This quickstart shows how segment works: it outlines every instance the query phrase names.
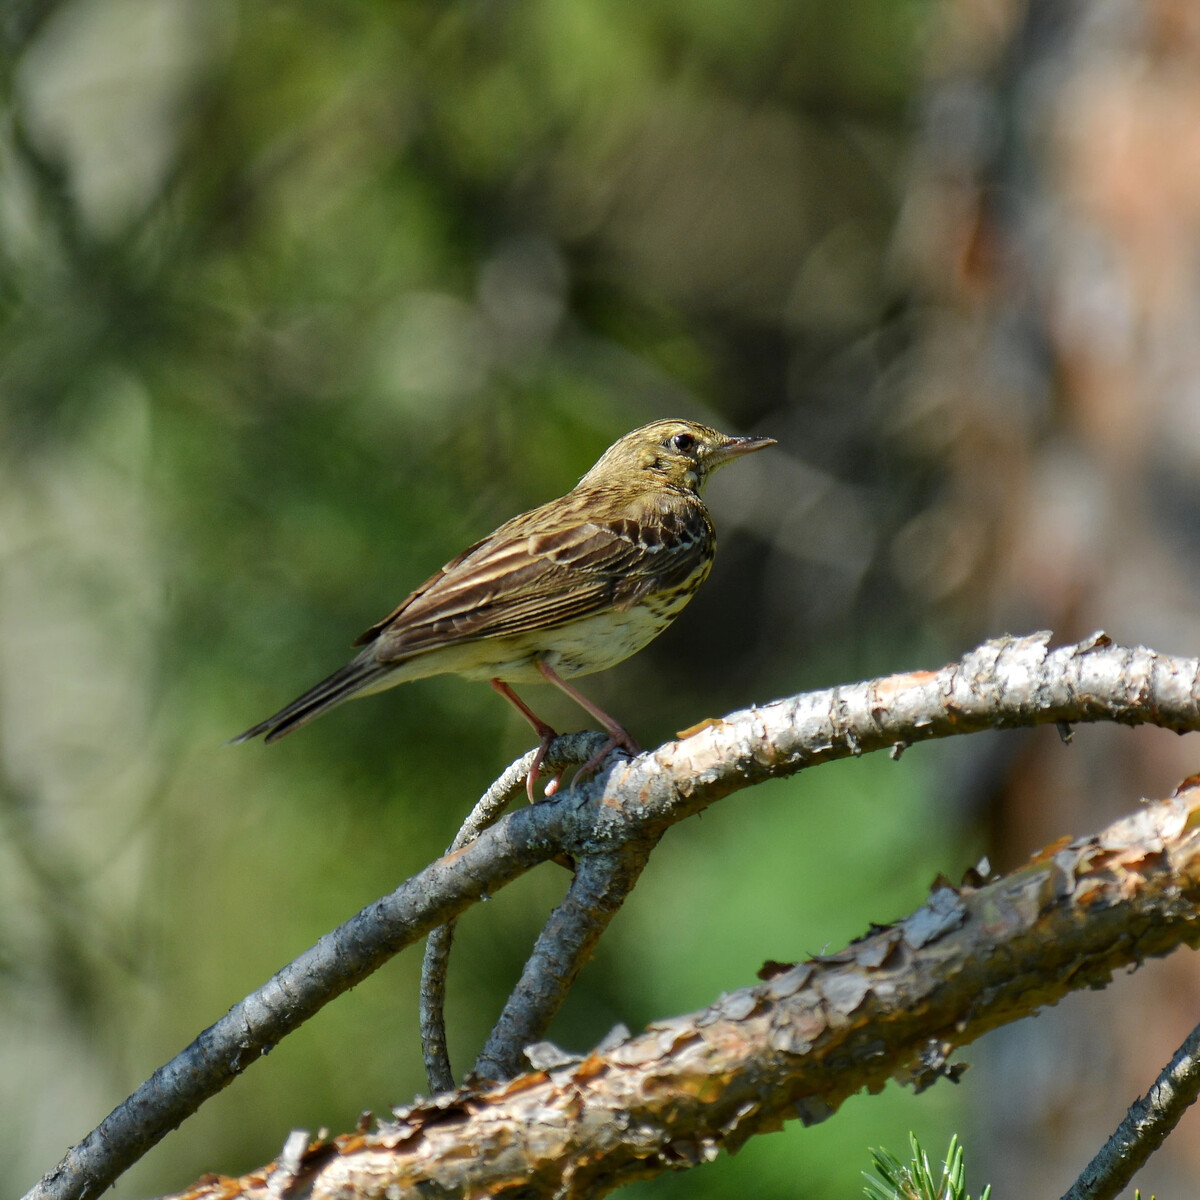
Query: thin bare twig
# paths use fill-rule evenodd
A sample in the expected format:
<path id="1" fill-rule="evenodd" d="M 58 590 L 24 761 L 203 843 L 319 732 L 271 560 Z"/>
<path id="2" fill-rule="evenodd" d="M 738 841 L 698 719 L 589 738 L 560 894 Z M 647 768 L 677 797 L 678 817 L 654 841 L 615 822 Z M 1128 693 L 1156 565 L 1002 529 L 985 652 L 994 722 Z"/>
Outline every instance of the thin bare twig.
<path id="1" fill-rule="evenodd" d="M 419 1017 L 424 1063 L 430 1087 L 434 1094 L 455 1087 L 447 1046 L 444 1012 L 448 963 L 456 922 L 452 920 L 429 932 L 423 958 L 419 997 Z M 447 852 L 452 853 L 472 841 L 486 828 L 496 821 L 511 801 L 523 791 L 536 751 L 531 751 L 511 765 L 485 792 L 459 830 Z M 608 741 L 605 735 L 595 731 L 561 736 L 550 744 L 543 765 L 554 771 L 585 763 Z"/>
<path id="2" fill-rule="evenodd" d="M 433 1094 L 453 1089 L 454 1081 L 448 1051 L 444 1016 L 448 963 L 457 920 L 453 919 L 429 931 L 423 957 L 419 993 L 419 1021 L 423 1058 L 428 1082 Z M 472 841 L 501 815 L 522 788 L 536 752 L 532 750 L 508 767 L 482 796 L 460 828 L 447 851 L 451 853 Z"/>
<path id="3" fill-rule="evenodd" d="M 1200 1093 L 1200 1026 L 1196 1026 L 1188 1036 L 1146 1094 L 1132 1105 L 1123 1121 L 1064 1196 L 1062 1200 L 1113 1200 L 1126 1186 L 1173 1129 Z"/>
<path id="4" fill-rule="evenodd" d="M 430 931 L 423 956 L 419 994 L 419 1020 L 423 1059 L 428 1083 L 432 1094 L 452 1090 L 455 1084 L 448 1052 L 445 1019 L 446 986 L 449 956 L 457 923 L 456 918 Z"/>
<path id="5" fill-rule="evenodd" d="M 655 841 L 630 843 L 613 852 L 590 855 L 582 859 L 566 896 L 547 922 L 517 984 L 475 1064 L 473 1077 L 494 1080 L 510 1078 L 522 1068 L 524 1048 L 542 1037 L 603 932 L 632 889 L 647 862 Z"/>
<path id="6" fill-rule="evenodd" d="M 1114 645 L 1103 634 L 1051 651 L 1047 634 L 990 641 L 941 670 L 900 675 L 788 698 L 709 722 L 696 733 L 629 761 L 610 761 L 594 779 L 558 800 L 514 810 L 468 845 L 433 864 L 326 937 L 232 1010 L 144 1084 L 28 1193 L 28 1200 L 75 1200 L 101 1190 L 209 1097 L 335 996 L 358 982 L 390 956 L 538 863 L 563 854 L 576 860 L 660 836 L 665 829 L 739 789 L 826 761 L 940 737 L 988 729 L 1107 720 L 1131 724 L 1152 724 L 1182 732 L 1200 727 L 1200 661 Z"/>

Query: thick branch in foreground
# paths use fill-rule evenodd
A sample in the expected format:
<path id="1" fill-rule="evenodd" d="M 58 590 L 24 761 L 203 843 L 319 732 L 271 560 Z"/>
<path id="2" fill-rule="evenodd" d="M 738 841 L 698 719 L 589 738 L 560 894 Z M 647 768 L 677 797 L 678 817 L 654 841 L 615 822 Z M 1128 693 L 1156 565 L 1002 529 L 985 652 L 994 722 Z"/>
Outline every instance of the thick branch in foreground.
<path id="1" fill-rule="evenodd" d="M 809 1124 L 829 1117 L 846 1098 L 864 1088 L 877 1092 L 893 1076 L 924 1086 L 947 1072 L 946 1055 L 990 1029 L 1033 1013 L 1076 989 L 1104 986 L 1116 970 L 1200 940 L 1200 787 L 1194 786 L 1085 840 L 1050 848 L 1022 869 L 983 887 L 938 886 L 922 910 L 833 954 L 791 967 L 778 967 L 764 983 L 725 995 L 705 1010 L 658 1023 L 615 1046 L 482 1092 L 462 1092 L 400 1110 L 376 1132 L 345 1135 L 238 1180 L 209 1178 L 184 1194 L 189 1200 L 264 1199 L 301 1190 L 309 1199 L 490 1194 L 518 1185 L 524 1197 L 596 1197 L 626 1182 L 697 1163 L 796 1117 Z"/>
<path id="2" fill-rule="evenodd" d="M 984 729 L 1102 720 L 1154 724 L 1182 732 L 1200 727 L 1200 662 L 1116 646 L 1101 633 L 1078 645 L 1049 650 L 1049 635 L 991 641 L 939 671 L 912 673 L 796 696 L 705 723 L 696 732 L 629 761 L 614 760 L 590 782 L 551 802 L 516 810 L 464 848 L 439 860 L 324 938 L 206 1031 L 114 1111 L 29 1193 L 30 1200 L 75 1200 L 103 1189 L 158 1140 L 286 1035 L 401 949 L 547 858 L 565 855 L 577 860 L 656 840 L 668 827 L 739 789 L 833 759 Z M 493 1061 L 512 1061 L 516 1043 L 494 1048 Z M 512 1036 L 528 1036 L 529 1026 L 517 1023 Z M 544 1005 L 537 1019 L 546 1023 L 554 1013 Z"/>

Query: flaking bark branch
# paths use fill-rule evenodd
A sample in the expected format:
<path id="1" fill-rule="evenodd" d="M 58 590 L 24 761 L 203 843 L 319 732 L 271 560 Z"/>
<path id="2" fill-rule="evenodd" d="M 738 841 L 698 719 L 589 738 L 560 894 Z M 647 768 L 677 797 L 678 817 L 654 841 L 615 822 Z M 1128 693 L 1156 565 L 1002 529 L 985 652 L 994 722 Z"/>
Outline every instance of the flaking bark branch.
<path id="1" fill-rule="evenodd" d="M 1181 732 L 1200 728 L 1200 662 L 1117 646 L 1100 633 L 1079 644 L 1050 650 L 1048 634 L 990 641 L 941 671 L 906 674 L 797 696 L 730 714 L 634 760 L 616 759 L 590 782 L 553 801 L 516 810 L 467 846 L 437 861 L 328 935 L 242 1002 L 148 1080 L 29 1193 L 29 1200 L 68 1200 L 97 1193 L 168 1132 L 288 1033 L 400 950 L 540 862 L 565 855 L 575 861 L 652 845 L 668 827 L 739 789 L 833 759 L 982 729 L 1104 720 L 1161 726 Z M 512 1037 L 535 1037 L 553 1016 L 553 1004 L 541 1003 L 534 1017 L 511 1021 Z M 489 1045 L 494 1061 L 513 1062 L 521 1045 Z M 542 948 L 568 962 L 570 948 L 556 950 L 552 943 Z"/>
<path id="2" fill-rule="evenodd" d="M 811 1124 L 830 1116 L 846 1098 L 865 1088 L 877 1092 L 892 1077 L 922 1087 L 957 1070 L 946 1063 L 949 1052 L 999 1025 L 1033 1014 L 1073 990 L 1106 985 L 1114 971 L 1200 940 L 1200 787 L 1193 786 L 1082 841 L 1050 847 L 1025 867 L 984 887 L 939 885 L 925 906 L 898 924 L 874 931 L 841 952 L 789 967 L 779 967 L 761 984 L 724 995 L 706 1009 L 653 1024 L 642 1034 L 486 1091 L 463 1091 L 399 1110 L 377 1130 L 319 1142 L 238 1180 L 209 1178 L 182 1195 L 189 1200 L 270 1200 L 281 1195 L 302 1195 L 311 1200 L 439 1195 L 493 1195 L 517 1186 L 522 1197 L 596 1197 L 633 1180 L 695 1164 L 795 1118 Z"/>

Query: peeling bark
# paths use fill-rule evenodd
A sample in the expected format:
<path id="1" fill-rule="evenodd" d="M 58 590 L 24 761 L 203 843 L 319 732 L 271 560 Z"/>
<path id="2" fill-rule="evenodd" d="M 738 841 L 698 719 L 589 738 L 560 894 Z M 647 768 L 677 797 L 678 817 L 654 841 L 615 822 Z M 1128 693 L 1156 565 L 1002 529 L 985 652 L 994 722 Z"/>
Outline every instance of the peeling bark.
<path id="1" fill-rule="evenodd" d="M 1200 786 L 1193 786 L 1084 840 L 1048 847 L 1022 869 L 982 887 L 938 885 L 925 906 L 895 925 L 875 931 L 840 952 L 792 966 L 773 965 L 766 981 L 722 996 L 706 1009 L 659 1022 L 614 1046 L 484 1091 L 461 1091 L 399 1110 L 373 1132 L 311 1143 L 304 1154 L 237 1179 L 209 1178 L 181 1195 L 189 1200 L 264 1200 L 284 1194 L 313 1200 L 440 1195 L 598 1196 L 633 1180 L 692 1165 L 794 1118 L 812 1124 L 833 1114 L 844 1100 L 864 1088 L 875 1093 L 892 1077 L 922 1087 L 956 1071 L 947 1055 L 996 1026 L 1028 1016 L 1081 987 L 1102 987 L 1115 971 L 1200 940 Z"/>

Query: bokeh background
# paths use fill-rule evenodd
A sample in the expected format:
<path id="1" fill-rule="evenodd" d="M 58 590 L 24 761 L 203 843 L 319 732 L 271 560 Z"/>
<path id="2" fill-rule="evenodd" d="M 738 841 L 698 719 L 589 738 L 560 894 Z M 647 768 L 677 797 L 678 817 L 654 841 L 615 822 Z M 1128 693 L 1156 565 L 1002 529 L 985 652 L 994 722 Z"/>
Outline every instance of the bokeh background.
<path id="1" fill-rule="evenodd" d="M 478 794 L 530 742 L 528 729 L 485 687 L 439 678 L 347 706 L 276 746 L 222 744 L 344 661 L 349 641 L 441 563 L 509 515 L 566 490 L 618 434 L 674 414 L 777 437 L 781 446 L 718 476 L 708 495 L 723 540 L 713 577 L 673 628 L 641 656 L 584 686 L 649 745 L 707 716 L 805 688 L 945 661 L 986 636 L 1049 627 L 1065 641 L 1096 628 L 1170 652 L 1196 652 L 1200 530 L 1200 9 L 1188 0 L 767 0 L 544 0 L 382 4 L 221 0 L 9 0 L 0 11 L 0 1176 L 26 1187 L 158 1065 L 314 939 L 439 854 Z M 667 837 L 550 1035 L 584 1049 L 613 1027 L 685 1011 L 751 979 L 760 962 L 829 949 L 918 905 L 936 872 L 958 875 L 984 851 L 1005 868 L 1061 834 L 1084 834 L 1197 769 L 1193 740 L 1111 728 L 987 737 L 832 766 L 731 799 Z M 972 1047 L 963 1084 L 855 1100 L 825 1126 L 753 1140 L 736 1158 L 632 1189 L 641 1196 L 857 1196 L 870 1145 L 965 1137 L 973 1189 L 990 1178 L 1001 1194 L 1058 1194 L 1200 1015 L 1200 980 L 1186 952 Z M 175 1189 L 207 1170 L 238 1174 L 274 1156 L 291 1127 L 339 1131 L 422 1090 L 412 953 L 331 1006 L 199 1113 L 118 1184 L 121 1199 Z M 468 1066 L 566 876 L 548 865 L 464 919 L 450 977 L 450 1045 L 457 1069 Z M 1196 1191 L 1200 1135 L 1186 1123 L 1139 1183 L 1167 1195 Z M 564 729 L 580 717 L 540 688 L 529 697 Z"/>

